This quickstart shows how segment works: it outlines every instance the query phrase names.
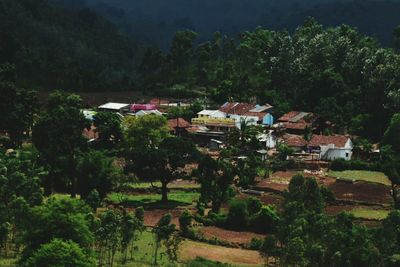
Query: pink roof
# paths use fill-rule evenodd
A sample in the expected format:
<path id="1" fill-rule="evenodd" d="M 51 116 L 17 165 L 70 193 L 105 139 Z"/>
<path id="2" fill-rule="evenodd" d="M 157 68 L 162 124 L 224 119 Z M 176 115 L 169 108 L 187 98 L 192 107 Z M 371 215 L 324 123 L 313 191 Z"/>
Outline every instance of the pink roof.
<path id="1" fill-rule="evenodd" d="M 148 111 L 149 110 L 154 110 L 156 109 L 156 105 L 150 104 L 133 104 L 131 107 L 131 111 L 134 112 L 136 112 L 142 110 Z"/>

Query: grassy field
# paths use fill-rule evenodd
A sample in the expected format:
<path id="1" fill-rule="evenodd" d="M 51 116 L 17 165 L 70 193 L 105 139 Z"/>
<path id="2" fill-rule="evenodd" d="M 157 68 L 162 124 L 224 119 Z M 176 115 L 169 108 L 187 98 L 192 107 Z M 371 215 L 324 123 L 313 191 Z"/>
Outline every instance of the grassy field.
<path id="1" fill-rule="evenodd" d="M 168 188 L 173 189 L 199 189 L 200 187 L 200 185 L 199 184 L 191 183 L 170 183 L 168 186 Z M 149 182 L 136 182 L 135 183 L 131 183 L 127 186 L 130 188 L 135 189 L 148 189 L 152 188 L 152 184 Z M 161 188 L 161 183 L 159 182 L 154 182 L 153 185 L 155 187 Z"/>
<path id="2" fill-rule="evenodd" d="M 15 259 L 4 259 L 0 258 L 0 266 L 3 267 L 13 267 L 17 266 L 16 264 L 17 260 Z"/>
<path id="3" fill-rule="evenodd" d="M 128 206 L 137 207 L 142 206 L 147 207 L 152 206 L 156 207 L 160 207 L 161 195 L 159 194 L 146 194 L 130 195 L 118 193 L 112 193 L 108 195 L 107 199 L 112 202 L 118 204 L 123 204 Z M 198 200 L 201 194 L 194 192 L 185 192 L 173 191 L 168 194 L 169 203 L 167 204 L 172 207 L 177 206 L 187 206 L 192 204 L 193 202 Z"/>
<path id="4" fill-rule="evenodd" d="M 383 210 L 369 209 L 361 208 L 357 208 L 351 211 L 351 212 L 356 218 L 372 220 L 382 220 L 386 218 L 388 216 L 389 212 L 388 210 Z"/>
<path id="5" fill-rule="evenodd" d="M 210 262 L 197 259 L 198 256 L 204 255 L 204 251 L 210 249 L 214 251 L 213 255 L 217 255 L 221 261 L 232 263 L 238 263 L 234 265 L 228 265 L 231 267 L 258 266 L 253 264 L 247 265 L 246 262 L 254 262 L 254 256 L 257 256 L 255 251 L 250 251 L 239 249 L 232 249 L 218 246 L 214 246 L 198 242 L 184 241 L 181 246 L 179 262 L 174 263 L 170 263 L 165 253 L 165 248 L 161 247 L 158 254 L 158 266 L 174 267 L 195 266 L 195 267 L 202 266 L 228 266 L 226 265 L 221 265 Z M 122 262 L 123 257 L 121 253 L 117 253 L 114 264 L 115 267 L 148 267 L 152 266 L 153 257 L 154 239 L 153 234 L 149 231 L 144 231 L 139 237 L 135 244 L 137 248 L 133 254 L 132 260 L 128 255 L 128 261 L 125 265 Z M 0 267 L 16 267 L 16 259 L 0 259 Z M 196 252 L 199 248 L 203 248 L 200 251 Z"/>
<path id="6" fill-rule="evenodd" d="M 342 178 L 351 180 L 362 181 L 366 182 L 377 183 L 390 186 L 391 184 L 390 180 L 388 178 L 384 173 L 380 172 L 366 171 L 348 170 L 346 171 L 330 171 L 329 174 L 330 176 L 338 178 Z"/>

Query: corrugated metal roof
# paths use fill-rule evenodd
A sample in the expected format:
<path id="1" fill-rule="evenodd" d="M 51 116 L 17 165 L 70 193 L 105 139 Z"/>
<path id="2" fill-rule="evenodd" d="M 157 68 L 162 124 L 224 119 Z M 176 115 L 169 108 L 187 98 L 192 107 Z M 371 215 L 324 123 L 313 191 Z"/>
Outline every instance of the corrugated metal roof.
<path id="1" fill-rule="evenodd" d="M 129 107 L 130 105 L 131 104 L 120 103 L 116 103 L 110 102 L 108 103 L 107 103 L 98 107 L 100 109 L 117 110 L 118 110 Z"/>

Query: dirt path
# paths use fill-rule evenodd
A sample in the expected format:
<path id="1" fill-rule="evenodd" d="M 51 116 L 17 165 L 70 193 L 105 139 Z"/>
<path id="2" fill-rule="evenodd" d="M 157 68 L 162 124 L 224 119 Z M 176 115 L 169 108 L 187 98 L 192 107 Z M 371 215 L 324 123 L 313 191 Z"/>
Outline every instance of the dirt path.
<path id="1" fill-rule="evenodd" d="M 231 264 L 238 266 L 263 266 L 263 260 L 257 251 L 245 250 L 244 249 L 228 248 L 220 246 L 211 245 L 203 243 L 191 241 L 184 241 L 181 247 L 180 256 L 181 261 L 187 261 L 195 259 L 198 257 L 206 258 L 210 260 Z"/>

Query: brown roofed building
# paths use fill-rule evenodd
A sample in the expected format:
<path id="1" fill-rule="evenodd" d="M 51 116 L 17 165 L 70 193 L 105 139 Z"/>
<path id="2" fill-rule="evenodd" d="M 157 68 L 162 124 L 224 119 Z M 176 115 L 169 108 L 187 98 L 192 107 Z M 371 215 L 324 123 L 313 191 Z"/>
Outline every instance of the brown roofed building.
<path id="1" fill-rule="evenodd" d="M 297 152 L 302 150 L 307 147 L 307 142 L 302 136 L 289 134 L 286 134 L 282 136 L 282 138 L 283 142 L 288 146 L 292 148 Z"/>
<path id="2" fill-rule="evenodd" d="M 173 135 L 181 136 L 187 133 L 187 129 L 191 127 L 191 124 L 182 118 L 174 118 L 176 119 L 171 119 L 167 121 L 168 125 L 170 129 L 171 133 L 175 134 Z"/>
<path id="3" fill-rule="evenodd" d="M 290 111 L 282 116 L 278 119 L 278 123 L 282 124 L 284 128 L 285 128 L 287 133 L 294 134 L 304 134 L 305 130 L 308 128 L 313 128 L 313 124 L 315 121 L 315 117 L 313 113 L 297 111 Z"/>
<path id="4" fill-rule="evenodd" d="M 331 160 L 340 159 L 351 160 L 353 147 L 353 144 L 351 140 L 348 136 L 340 135 L 329 136 L 317 135 L 313 135 L 308 145 L 310 150 L 315 150 L 319 151 L 320 158 L 324 160 Z"/>

